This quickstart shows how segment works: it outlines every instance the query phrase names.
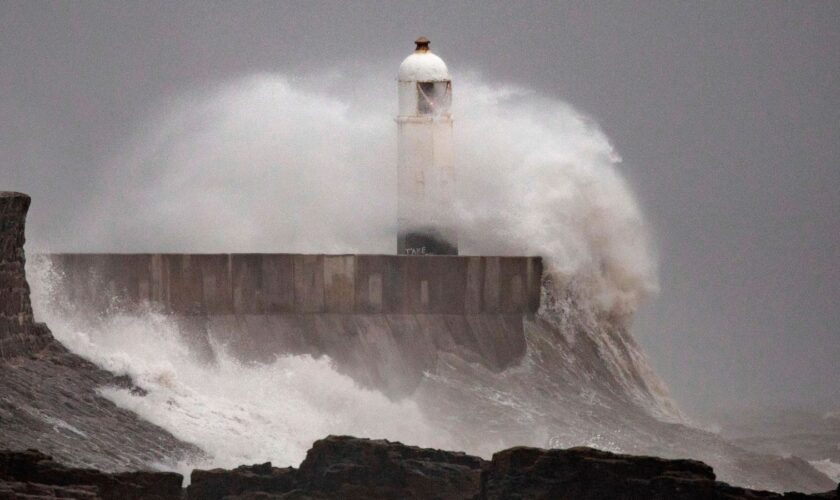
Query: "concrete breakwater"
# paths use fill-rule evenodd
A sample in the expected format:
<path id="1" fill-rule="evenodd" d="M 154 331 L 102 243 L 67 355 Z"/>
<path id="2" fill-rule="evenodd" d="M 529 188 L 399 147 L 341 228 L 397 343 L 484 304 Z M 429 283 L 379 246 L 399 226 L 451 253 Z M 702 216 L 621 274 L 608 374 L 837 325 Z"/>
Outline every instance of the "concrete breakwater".
<path id="1" fill-rule="evenodd" d="M 361 255 L 243 254 L 48 254 L 49 259 L 62 276 L 63 290 L 74 302 L 101 309 L 117 301 L 127 305 L 149 302 L 162 307 L 167 312 L 184 315 L 313 313 L 364 314 L 532 314 L 539 308 L 542 265 L 540 257 L 489 257 Z"/>
<path id="2" fill-rule="evenodd" d="M 50 260 L 56 281 L 53 288 L 67 303 L 91 316 L 127 312 L 150 304 L 174 320 L 182 336 L 209 352 L 208 338 L 220 342 L 241 359 L 270 362 L 280 354 L 328 355 L 339 369 L 364 386 L 376 388 L 395 397 L 413 392 L 427 372 L 433 372 L 441 356 L 452 355 L 496 371 L 509 367 L 523 357 L 526 349 L 524 327 L 540 307 L 542 265 L 540 257 L 498 257 L 371 255 L 228 254 L 53 254 L 39 257 Z"/>

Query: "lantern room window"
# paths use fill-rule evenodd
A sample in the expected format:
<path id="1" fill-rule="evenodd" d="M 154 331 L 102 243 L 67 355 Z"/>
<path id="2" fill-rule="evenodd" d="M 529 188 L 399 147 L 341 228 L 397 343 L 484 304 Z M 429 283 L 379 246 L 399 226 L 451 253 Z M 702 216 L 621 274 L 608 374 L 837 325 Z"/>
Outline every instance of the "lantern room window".
<path id="1" fill-rule="evenodd" d="M 451 82 L 447 81 L 439 82 L 417 82 L 418 106 L 418 113 L 421 115 L 438 115 L 448 111 L 451 103 Z"/>

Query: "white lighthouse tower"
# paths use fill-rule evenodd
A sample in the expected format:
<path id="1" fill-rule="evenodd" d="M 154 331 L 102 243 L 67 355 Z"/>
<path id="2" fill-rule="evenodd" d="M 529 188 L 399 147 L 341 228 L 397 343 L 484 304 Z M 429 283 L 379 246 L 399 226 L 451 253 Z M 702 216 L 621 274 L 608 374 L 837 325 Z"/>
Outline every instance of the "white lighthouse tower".
<path id="1" fill-rule="evenodd" d="M 451 79 L 446 65 L 443 60 L 429 50 L 429 40 L 422 37 L 417 39 L 415 52 L 407 57 L 400 66 L 398 76 L 399 111 L 396 121 L 398 125 L 398 254 L 413 254 L 457 255 L 457 236 L 452 223 L 452 213 L 454 186 L 454 174 L 452 144 L 452 119 L 450 114 L 451 94 Z"/>

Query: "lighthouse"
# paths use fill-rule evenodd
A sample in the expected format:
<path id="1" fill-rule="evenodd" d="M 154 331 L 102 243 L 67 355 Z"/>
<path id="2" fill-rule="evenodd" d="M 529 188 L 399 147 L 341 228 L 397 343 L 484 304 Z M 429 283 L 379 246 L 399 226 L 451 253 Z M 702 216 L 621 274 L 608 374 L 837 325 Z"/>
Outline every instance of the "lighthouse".
<path id="1" fill-rule="evenodd" d="M 452 118 L 450 112 L 452 85 L 448 68 L 442 59 L 430 51 L 428 38 L 422 37 L 415 40 L 416 50 L 401 63 L 398 74 L 399 111 L 396 120 L 398 130 L 398 254 L 458 255 L 457 236 L 452 219 L 454 186 L 454 171 L 452 145 Z"/>

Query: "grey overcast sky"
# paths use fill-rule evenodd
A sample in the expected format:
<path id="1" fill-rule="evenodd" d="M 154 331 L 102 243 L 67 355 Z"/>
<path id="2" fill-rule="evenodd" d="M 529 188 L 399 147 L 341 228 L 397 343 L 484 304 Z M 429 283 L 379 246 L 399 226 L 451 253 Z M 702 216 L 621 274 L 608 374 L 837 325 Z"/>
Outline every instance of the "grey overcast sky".
<path id="1" fill-rule="evenodd" d="M 696 415 L 739 404 L 793 404 L 840 408 L 840 2 L 834 1 L 406 2 L 182 2 L 0 1 L 0 189 L 26 191 L 35 197 L 28 231 L 33 240 L 55 240 L 92 196 L 106 158 L 133 128 L 148 106 L 202 85 L 259 71 L 315 71 L 346 60 L 398 65 L 418 35 L 426 35 L 452 68 L 477 68 L 488 80 L 516 83 L 567 101 L 596 119 L 624 158 L 620 168 L 629 180 L 654 230 L 659 257 L 661 292 L 641 313 L 633 330 L 679 402 Z"/>

